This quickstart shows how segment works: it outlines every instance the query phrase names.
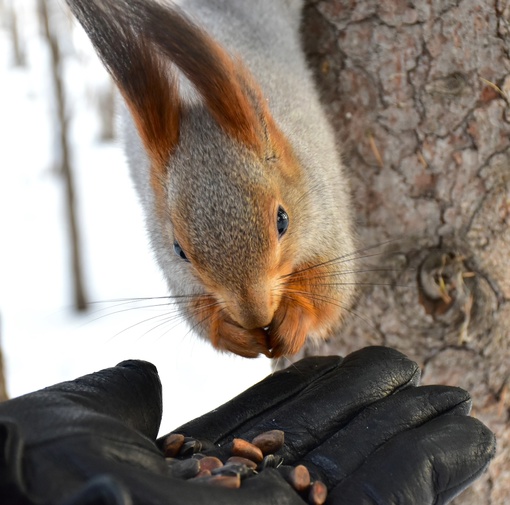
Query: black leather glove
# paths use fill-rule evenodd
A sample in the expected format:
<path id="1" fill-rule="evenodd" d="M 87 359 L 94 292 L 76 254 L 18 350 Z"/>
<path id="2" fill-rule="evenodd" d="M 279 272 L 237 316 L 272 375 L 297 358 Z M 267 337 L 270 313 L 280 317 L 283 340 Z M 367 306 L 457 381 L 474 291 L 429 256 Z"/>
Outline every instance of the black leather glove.
<path id="1" fill-rule="evenodd" d="M 397 351 L 373 346 L 345 357 L 307 358 L 269 377 L 221 407 L 174 431 L 202 441 L 206 453 L 226 458 L 233 437 L 249 440 L 262 431 L 277 429 L 285 431 L 285 445 L 278 453 L 285 461 L 280 469 L 266 469 L 244 480 L 239 489 L 226 489 L 179 478 L 165 460 L 155 440 L 161 417 L 161 391 L 156 369 L 149 363 L 133 361 L 0 404 L 0 503 L 12 505 L 58 504 L 66 505 L 245 504 L 303 505 L 307 501 L 286 482 L 290 465 L 305 464 L 315 478 L 324 481 L 329 489 L 328 504 L 445 504 L 481 474 L 494 454 L 495 442 L 492 433 L 478 421 L 467 416 L 470 406 L 469 395 L 461 389 L 441 386 L 416 387 L 420 376 L 418 366 Z"/>

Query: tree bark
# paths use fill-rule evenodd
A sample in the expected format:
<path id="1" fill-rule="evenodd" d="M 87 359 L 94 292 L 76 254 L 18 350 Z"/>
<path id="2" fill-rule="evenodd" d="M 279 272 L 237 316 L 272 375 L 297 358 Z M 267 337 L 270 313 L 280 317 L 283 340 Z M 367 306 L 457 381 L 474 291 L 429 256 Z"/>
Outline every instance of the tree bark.
<path id="1" fill-rule="evenodd" d="M 304 354 L 336 353 L 345 354 L 364 345 L 386 345 L 397 348 L 419 362 L 423 369 L 423 382 L 457 385 L 468 390 L 473 398 L 473 414 L 489 426 L 498 436 L 498 452 L 487 473 L 459 498 L 455 503 L 483 505 L 507 504 L 510 490 L 510 337 L 510 272 L 507 265 L 510 251 L 510 0 L 445 0 L 406 1 L 402 0 L 308 0 L 303 23 L 304 44 L 338 137 L 351 179 L 360 248 L 380 243 L 380 248 L 368 249 L 358 256 L 368 256 L 354 267 L 360 271 L 360 297 L 337 338 L 318 346 L 308 346 Z"/>

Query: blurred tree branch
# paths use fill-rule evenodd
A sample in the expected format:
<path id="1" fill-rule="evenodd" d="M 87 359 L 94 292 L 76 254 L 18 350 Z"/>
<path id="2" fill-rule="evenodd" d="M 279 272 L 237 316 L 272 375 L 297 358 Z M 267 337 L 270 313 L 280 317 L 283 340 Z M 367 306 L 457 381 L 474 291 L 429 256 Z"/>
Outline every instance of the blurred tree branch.
<path id="1" fill-rule="evenodd" d="M 70 243 L 74 297 L 74 306 L 78 311 L 86 310 L 87 306 L 83 275 L 83 264 L 81 254 L 79 226 L 77 220 L 74 176 L 71 164 L 68 134 L 68 120 L 66 109 L 65 87 L 62 72 L 63 62 L 60 49 L 57 31 L 51 22 L 51 16 L 48 8 L 49 0 L 38 0 L 39 13 L 44 35 L 49 46 L 52 67 L 51 72 L 57 110 L 57 126 L 59 130 L 60 162 L 60 171 L 64 179 L 67 208 L 66 214 L 70 236 Z"/>
<path id="2" fill-rule="evenodd" d="M 13 64 L 16 66 L 26 66 L 26 57 L 22 41 L 19 34 L 19 26 L 18 15 L 13 0 L 8 2 L 7 6 L 2 5 L 2 9 L 5 13 L 9 30 L 11 35 L 11 39 L 13 51 Z"/>

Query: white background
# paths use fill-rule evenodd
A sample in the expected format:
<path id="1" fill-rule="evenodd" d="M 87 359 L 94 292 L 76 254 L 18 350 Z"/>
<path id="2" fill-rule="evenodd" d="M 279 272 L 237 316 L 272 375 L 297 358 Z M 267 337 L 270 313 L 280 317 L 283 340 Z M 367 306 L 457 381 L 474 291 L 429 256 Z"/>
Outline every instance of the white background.
<path id="1" fill-rule="evenodd" d="M 270 362 L 265 358 L 250 360 L 218 353 L 191 333 L 185 325 L 174 321 L 173 310 L 166 305 L 144 309 L 143 305 L 162 305 L 164 299 L 148 300 L 127 305 L 113 300 L 131 298 L 164 296 L 168 294 L 148 246 L 141 213 L 120 146 L 100 142 L 94 90 L 107 84 L 107 77 L 81 30 L 75 26 L 65 48 L 65 80 L 71 118 L 72 158 L 75 170 L 88 297 L 95 302 L 86 315 L 77 315 L 71 308 L 72 292 L 66 231 L 64 186 L 54 163 L 58 159 L 48 50 L 37 25 L 34 0 L 15 1 L 27 57 L 26 68 L 13 68 L 11 43 L 4 25 L 0 30 L 0 332 L 7 374 L 8 393 L 13 397 L 110 366 L 129 358 L 149 360 L 157 366 L 163 383 L 164 401 L 163 433 L 221 404 L 270 373 Z M 67 19 L 57 11 L 55 20 L 67 29 Z"/>

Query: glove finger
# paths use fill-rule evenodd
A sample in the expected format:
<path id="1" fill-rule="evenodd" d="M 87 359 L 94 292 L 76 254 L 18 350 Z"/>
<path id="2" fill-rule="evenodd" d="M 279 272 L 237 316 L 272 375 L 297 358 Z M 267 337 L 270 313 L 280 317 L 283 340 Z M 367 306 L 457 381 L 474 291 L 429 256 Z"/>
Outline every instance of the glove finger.
<path id="1" fill-rule="evenodd" d="M 19 505 L 28 505 L 34 503 L 28 496 L 25 483 L 22 476 L 22 459 L 23 447 L 21 437 L 18 428 L 14 423 L 8 421 L 0 422 L 0 498 L 7 498 L 11 503 Z"/>
<path id="2" fill-rule="evenodd" d="M 11 400 L 0 405 L 0 422 L 5 426 L 11 426 L 9 440 L 14 440 L 12 433 L 18 434 L 16 446 L 4 444 L 4 462 L 13 488 L 18 494 L 25 495 L 28 488 L 31 497 L 59 500 L 78 488 L 92 476 L 106 472 L 117 464 L 149 469 L 156 473 L 164 475 L 167 469 L 164 459 L 154 444 L 161 417 L 161 387 L 155 367 L 147 362 L 129 361 L 114 367 Z M 8 448 L 15 447 L 17 451 Z"/>
<path id="3" fill-rule="evenodd" d="M 276 470 L 269 469 L 253 477 L 245 479 L 239 489 L 230 489 L 191 480 L 185 480 L 159 476 L 146 471 L 119 467 L 115 473 L 115 480 L 106 476 L 101 476 L 94 479 L 80 491 L 69 500 L 59 505 L 189 505 L 231 505 L 246 504 L 283 505 L 305 505 L 305 503 Z"/>
<path id="4" fill-rule="evenodd" d="M 402 432 L 418 427 L 437 417 L 445 415 L 468 415 L 472 403 L 469 394 L 460 388 L 441 386 L 421 386 L 408 388 L 368 406 L 357 414 L 349 423 L 296 463 L 302 463 L 331 489 L 344 479 L 346 479 L 386 443 Z"/>
<path id="5" fill-rule="evenodd" d="M 276 409 L 298 395 L 312 383 L 321 377 L 336 369 L 342 362 L 342 358 L 334 356 L 314 357 L 303 359 L 284 370 L 274 373 L 218 408 L 200 417 L 185 424 L 174 431 L 185 435 L 208 440 L 215 444 L 220 442 L 250 421 L 257 420 L 262 413 Z"/>
<path id="6" fill-rule="evenodd" d="M 116 366 L 80 378 L 70 382 L 55 386 L 49 389 L 69 393 L 81 404 L 105 415 L 121 420 L 128 426 L 140 432 L 154 440 L 157 436 L 162 416 L 162 397 L 161 384 L 156 367 L 151 363 L 139 360 L 128 360 L 120 363 Z"/>
<path id="7" fill-rule="evenodd" d="M 382 347 L 369 347 L 353 353 L 342 360 L 334 357 L 322 358 L 310 358 L 300 361 L 296 365 L 266 379 L 223 406 L 196 420 L 189 423 L 174 431 L 199 439 L 210 441 L 215 448 L 212 453 L 220 457 L 229 454 L 231 440 L 236 437 L 250 440 L 263 431 L 278 429 L 285 431 L 286 444 L 279 452 L 287 462 L 295 461 L 347 423 L 363 407 L 399 390 L 419 382 L 420 372 L 418 366 L 398 351 Z M 321 368 L 319 372 L 316 367 L 318 363 Z"/>
<path id="8" fill-rule="evenodd" d="M 46 433 L 50 436 L 60 430 L 68 435 L 81 430 L 87 425 L 86 419 L 97 420 L 103 415 L 105 419 L 116 420 L 154 440 L 158 433 L 162 412 L 161 387 L 156 368 L 152 364 L 141 361 L 132 360 L 123 362 L 117 366 L 84 376 L 75 380 L 61 383 L 42 390 L 13 399 L 0 405 L 0 419 L 13 419 L 22 431 L 25 444 L 41 443 Z M 70 419 L 77 419 L 78 423 L 69 423 Z"/>
<path id="9" fill-rule="evenodd" d="M 399 434 L 385 444 L 351 475 L 332 490 L 329 495 L 327 504 L 364 503 L 373 503 L 389 505 L 440 504 L 447 503 L 462 491 L 486 469 L 495 452 L 495 438 L 491 431 L 476 419 L 462 416 L 444 416 L 435 419 L 417 428 Z"/>
<path id="10" fill-rule="evenodd" d="M 215 440 L 218 445 L 227 445 L 234 436 L 250 440 L 261 432 L 276 429 L 285 431 L 285 446 L 278 452 L 288 464 L 292 464 L 348 423 L 363 408 L 404 388 L 417 384 L 420 377 L 420 370 L 416 364 L 397 351 L 382 347 L 369 347 L 351 354 L 326 373 L 319 376 L 286 402 L 282 402 L 258 414 Z M 278 391 L 282 385 L 275 383 L 272 389 Z M 258 398 L 254 393 L 252 402 L 257 402 Z"/>

